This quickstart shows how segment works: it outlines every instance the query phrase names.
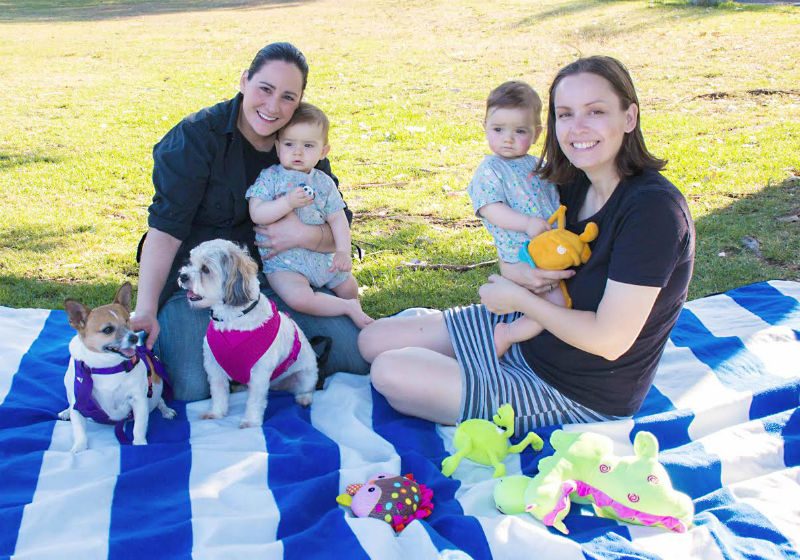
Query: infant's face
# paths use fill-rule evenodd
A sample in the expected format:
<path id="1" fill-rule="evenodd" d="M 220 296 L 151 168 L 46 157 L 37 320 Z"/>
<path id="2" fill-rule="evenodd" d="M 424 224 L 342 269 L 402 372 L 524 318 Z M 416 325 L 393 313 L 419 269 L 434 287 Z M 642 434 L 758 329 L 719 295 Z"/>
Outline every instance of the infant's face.
<path id="1" fill-rule="evenodd" d="M 529 109 L 517 108 L 497 108 L 492 110 L 486 118 L 485 126 L 486 138 L 493 153 L 505 158 L 515 158 L 527 154 L 537 135 L 537 127 L 534 121 L 534 115 Z"/>
<path id="2" fill-rule="evenodd" d="M 284 128 L 279 133 L 277 151 L 281 165 L 285 168 L 309 173 L 323 157 L 327 154 L 328 148 L 324 141 L 322 127 L 319 123 L 297 123 Z"/>

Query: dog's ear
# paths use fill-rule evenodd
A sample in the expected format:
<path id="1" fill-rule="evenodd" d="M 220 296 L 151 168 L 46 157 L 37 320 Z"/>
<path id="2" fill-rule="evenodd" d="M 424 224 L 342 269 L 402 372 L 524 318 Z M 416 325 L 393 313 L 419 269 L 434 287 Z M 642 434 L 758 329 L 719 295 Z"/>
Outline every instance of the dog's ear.
<path id="1" fill-rule="evenodd" d="M 123 306 L 126 310 L 130 310 L 131 299 L 132 295 L 132 287 L 130 282 L 124 282 L 117 291 L 113 302 Z"/>
<path id="2" fill-rule="evenodd" d="M 89 314 L 90 310 L 89 308 L 77 301 L 72 299 L 65 299 L 64 306 L 68 316 L 69 324 L 75 329 L 79 331 L 83 330 L 86 325 L 86 320 Z"/>
<path id="3" fill-rule="evenodd" d="M 252 298 L 248 291 L 250 278 L 257 273 L 257 265 L 245 250 L 241 250 L 231 251 L 229 255 L 231 261 L 228 270 L 225 287 L 225 303 L 230 306 L 236 307 L 245 305 L 250 302 Z"/>

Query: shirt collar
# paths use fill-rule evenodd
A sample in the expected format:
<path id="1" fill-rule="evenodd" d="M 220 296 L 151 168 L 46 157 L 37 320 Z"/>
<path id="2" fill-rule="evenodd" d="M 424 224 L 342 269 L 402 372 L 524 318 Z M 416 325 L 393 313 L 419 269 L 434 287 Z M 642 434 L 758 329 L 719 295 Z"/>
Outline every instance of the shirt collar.
<path id="1" fill-rule="evenodd" d="M 230 111 L 227 122 L 225 126 L 224 133 L 229 134 L 233 133 L 238 130 L 237 122 L 243 98 L 243 94 L 240 92 L 231 100 Z"/>

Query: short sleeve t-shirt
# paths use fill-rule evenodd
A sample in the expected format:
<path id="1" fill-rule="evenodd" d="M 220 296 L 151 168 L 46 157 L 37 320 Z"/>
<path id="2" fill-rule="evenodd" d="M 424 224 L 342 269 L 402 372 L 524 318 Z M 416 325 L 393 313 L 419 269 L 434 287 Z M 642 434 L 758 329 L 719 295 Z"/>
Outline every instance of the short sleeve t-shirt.
<path id="1" fill-rule="evenodd" d="M 596 311 L 609 279 L 622 283 L 662 288 L 640 334 L 629 350 L 614 361 L 580 350 L 560 340 L 547 331 L 521 344 L 524 356 L 537 375 L 566 396 L 598 412 L 622 416 L 631 415 L 638 410 L 652 383 L 657 365 L 672 328 L 686 299 L 693 268 L 695 236 L 694 227 L 685 199 L 669 181 L 656 171 L 646 171 L 639 175 L 624 179 L 600 211 L 584 221 L 576 217 L 586 197 L 588 183 L 585 179 L 561 190 L 561 200 L 567 207 L 567 228 L 580 235 L 589 221 L 598 224 L 600 234 L 590 245 L 592 256 L 566 283 L 575 309 Z"/>
<path id="2" fill-rule="evenodd" d="M 512 159 L 505 159 L 493 154 L 485 157 L 475 173 L 468 187 L 468 191 L 476 213 L 486 205 L 499 202 L 524 215 L 547 219 L 559 208 L 559 199 L 556 187 L 552 184 L 541 179 L 533 172 L 538 162 L 538 158 L 528 155 Z M 492 236 L 500 258 L 505 262 L 514 263 L 519 261 L 518 252 L 520 247 L 529 241 L 525 233 L 503 229 L 482 218 L 483 223 Z"/>

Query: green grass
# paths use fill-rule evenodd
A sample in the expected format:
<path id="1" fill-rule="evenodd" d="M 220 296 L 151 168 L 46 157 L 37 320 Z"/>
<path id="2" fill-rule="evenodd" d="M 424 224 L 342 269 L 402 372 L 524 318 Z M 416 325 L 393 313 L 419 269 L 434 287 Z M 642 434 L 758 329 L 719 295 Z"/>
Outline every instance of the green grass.
<path id="1" fill-rule="evenodd" d="M 510 78 L 526 79 L 544 96 L 555 71 L 578 55 L 609 54 L 627 63 L 640 94 L 643 125 L 650 150 L 670 161 L 666 174 L 688 198 L 698 227 L 698 256 L 690 297 L 695 298 L 751 282 L 773 278 L 800 279 L 800 223 L 775 219 L 800 211 L 800 11 L 793 7 L 724 5 L 715 9 L 690 7 L 681 2 L 551 0 L 487 2 L 476 0 L 390 2 L 381 0 L 273 1 L 32 0 L 0 2 L 0 292 L 0 305 L 57 308 L 68 295 L 96 304 L 110 299 L 121 281 L 136 280 L 135 246 L 144 229 L 151 193 L 152 145 L 183 116 L 234 94 L 240 73 L 260 46 L 273 40 L 289 40 L 304 50 L 312 69 L 306 99 L 324 108 L 332 119 L 331 158 L 349 204 L 357 214 L 353 238 L 367 250 L 364 260 L 355 264 L 366 310 L 379 317 L 413 305 L 441 307 L 477 300 L 477 289 L 494 267 L 462 272 L 410 269 L 402 264 L 415 259 L 431 263 L 470 264 L 495 258 L 488 233 L 476 226 L 465 189 L 475 168 L 487 150 L 480 125 L 485 97 L 491 88 Z M 760 242 L 760 257 L 742 246 L 744 235 Z"/>

